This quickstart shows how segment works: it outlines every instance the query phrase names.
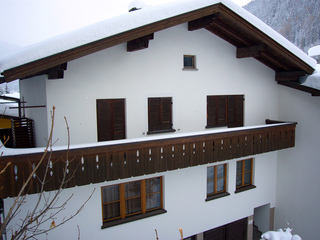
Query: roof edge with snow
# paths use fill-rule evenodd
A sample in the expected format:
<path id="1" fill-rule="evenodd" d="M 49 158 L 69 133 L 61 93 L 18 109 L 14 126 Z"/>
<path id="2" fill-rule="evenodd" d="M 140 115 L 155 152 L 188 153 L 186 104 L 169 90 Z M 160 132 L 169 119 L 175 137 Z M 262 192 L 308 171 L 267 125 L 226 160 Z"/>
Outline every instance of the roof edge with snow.
<path id="1" fill-rule="evenodd" d="M 316 61 L 261 21 L 241 7 L 228 0 L 186 0 L 173 3 L 169 3 L 155 7 L 151 7 L 121 15 L 41 42 L 22 49 L 10 55 L 0 59 L 0 70 L 6 82 L 21 78 L 25 78 L 73 60 L 101 50 L 145 36 L 164 29 L 184 23 L 195 21 L 199 26 L 212 32 L 237 47 L 239 53 L 238 57 L 253 57 L 270 67 L 277 72 L 287 72 L 291 73 L 304 72 L 311 75 L 316 65 Z"/>

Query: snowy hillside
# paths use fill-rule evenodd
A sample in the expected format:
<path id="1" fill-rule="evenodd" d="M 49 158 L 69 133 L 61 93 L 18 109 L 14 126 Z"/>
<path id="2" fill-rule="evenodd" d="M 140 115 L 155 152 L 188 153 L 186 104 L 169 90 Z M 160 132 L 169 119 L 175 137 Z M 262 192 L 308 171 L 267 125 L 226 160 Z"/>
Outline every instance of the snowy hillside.
<path id="1" fill-rule="evenodd" d="M 309 48 L 320 44 L 320 0 L 285 0 L 281 1 L 277 0 L 255 0 L 244 6 L 244 8 L 259 18 L 301 49 L 306 52 L 307 52 Z"/>

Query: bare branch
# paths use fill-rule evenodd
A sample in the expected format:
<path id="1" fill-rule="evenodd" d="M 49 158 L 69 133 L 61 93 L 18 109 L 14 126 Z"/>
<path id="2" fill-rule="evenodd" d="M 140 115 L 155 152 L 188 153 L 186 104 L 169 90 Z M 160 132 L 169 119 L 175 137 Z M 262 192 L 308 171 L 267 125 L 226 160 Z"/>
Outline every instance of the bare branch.
<path id="1" fill-rule="evenodd" d="M 0 175 L 4 173 L 6 170 L 11 164 L 11 162 L 8 162 L 6 166 L 4 167 L 5 168 L 0 171 Z"/>
<path id="2" fill-rule="evenodd" d="M 36 236 L 44 234 L 48 235 L 48 232 L 64 224 L 72 219 L 82 211 L 84 207 L 91 198 L 95 191 L 95 188 L 85 202 L 79 207 L 75 213 L 68 217 L 64 217 L 60 222 L 56 220 L 59 214 L 63 212 L 74 195 L 72 194 L 59 205 L 60 198 L 59 196 L 68 183 L 74 176 L 79 164 L 72 173 L 69 173 L 68 165 L 75 160 L 75 156 L 71 161 L 69 158 L 70 138 L 69 128 L 66 117 L 65 119 L 68 136 L 68 144 L 66 158 L 62 159 L 65 163 L 62 177 L 59 187 L 56 191 L 47 193 L 44 191 L 48 176 L 49 170 L 52 166 L 52 156 L 53 152 L 52 148 L 54 144 L 52 140 L 54 121 L 55 109 L 53 106 L 52 117 L 52 125 L 47 145 L 41 158 L 37 165 L 32 164 L 33 169 L 21 188 L 5 219 L 0 231 L 0 239 L 6 227 L 12 234 L 11 239 L 36 239 Z M 37 200 L 32 210 L 29 210 L 22 219 L 19 219 L 19 224 L 16 223 L 17 228 L 16 232 L 13 227 L 7 225 L 22 211 L 20 211 L 26 199 L 26 191 L 32 177 L 36 178 L 41 185 Z M 42 179 L 35 173 L 41 164 L 47 164 Z M 78 225 L 78 240 L 80 237 L 80 231 Z M 51 228 L 43 227 L 45 223 L 46 226 L 50 225 Z M 46 163 L 44 162 L 47 157 Z"/>

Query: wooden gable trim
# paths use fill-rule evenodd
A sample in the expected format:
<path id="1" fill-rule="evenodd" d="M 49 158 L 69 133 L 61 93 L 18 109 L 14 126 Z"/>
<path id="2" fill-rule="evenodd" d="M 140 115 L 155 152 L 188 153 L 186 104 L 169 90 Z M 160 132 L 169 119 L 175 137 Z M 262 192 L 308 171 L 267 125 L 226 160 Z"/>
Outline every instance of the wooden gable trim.
<path id="1" fill-rule="evenodd" d="M 304 71 L 309 74 L 313 73 L 314 69 L 302 60 L 288 50 L 284 47 L 275 41 L 270 37 L 237 14 L 236 14 L 228 8 L 226 6 L 222 5 L 219 12 L 219 17 L 220 16 L 231 22 L 237 26 L 241 31 L 242 35 L 251 35 L 259 44 L 263 44 L 267 46 L 273 53 L 273 51 L 279 54 L 283 60 L 285 60 L 287 64 L 291 64 L 295 70 L 299 69 Z"/>
<path id="2" fill-rule="evenodd" d="M 143 37 L 158 31 L 178 25 L 183 23 L 190 22 L 190 28 L 194 30 L 202 26 L 208 30 L 221 37 L 238 48 L 242 48 L 255 46 L 263 44 L 267 47 L 268 51 L 263 51 L 261 56 L 255 57 L 256 59 L 270 67 L 276 71 L 303 71 L 308 74 L 312 74 L 314 69 L 302 60 L 270 37 L 224 5 L 220 3 L 210 6 L 156 22 L 109 37 L 74 48 L 57 54 L 22 65 L 11 69 L 5 70 L 2 74 L 7 82 L 17 79 L 33 75 L 67 62 L 105 49 L 119 44 L 132 41 Z M 145 41 L 143 46 L 140 41 L 140 46 L 136 46 L 132 49 L 141 49 L 146 47 Z M 197 19 L 201 19 L 199 21 L 191 22 Z"/>

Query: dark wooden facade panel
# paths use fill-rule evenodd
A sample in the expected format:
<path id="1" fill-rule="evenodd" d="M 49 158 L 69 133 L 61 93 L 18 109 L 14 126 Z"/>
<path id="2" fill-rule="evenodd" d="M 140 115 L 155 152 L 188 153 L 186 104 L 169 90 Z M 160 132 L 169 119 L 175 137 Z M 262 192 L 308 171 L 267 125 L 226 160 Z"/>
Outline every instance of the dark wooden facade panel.
<path id="1" fill-rule="evenodd" d="M 204 239 L 207 240 L 243 240 L 247 239 L 247 218 L 245 218 L 228 224 L 223 226 L 218 227 L 205 232 L 204 235 Z"/>
<path id="2" fill-rule="evenodd" d="M 43 179 L 44 174 L 47 170 L 47 175 L 45 187 L 45 191 L 55 190 L 59 188 L 61 179 L 63 178 L 63 168 L 68 167 L 66 178 L 69 179 L 65 187 L 69 187 L 80 186 L 88 184 L 127 178 L 185 168 L 210 163 L 249 156 L 291 147 L 294 147 L 295 141 L 295 123 L 290 124 L 276 125 L 250 129 L 238 130 L 235 131 L 160 140 L 121 144 L 108 145 L 100 147 L 65 151 L 53 152 L 48 165 L 46 164 L 49 158 L 49 154 L 47 154 L 46 159 L 37 171 L 35 177 L 32 177 L 28 191 L 30 194 L 39 192 L 41 185 L 38 179 Z M 3 169 L 7 162 L 11 160 L 11 164 L 2 177 L 0 196 L 2 198 L 16 196 L 23 183 L 27 178 L 41 157 L 40 153 L 34 154 L 6 157 L 0 158 L 0 170 Z"/>

